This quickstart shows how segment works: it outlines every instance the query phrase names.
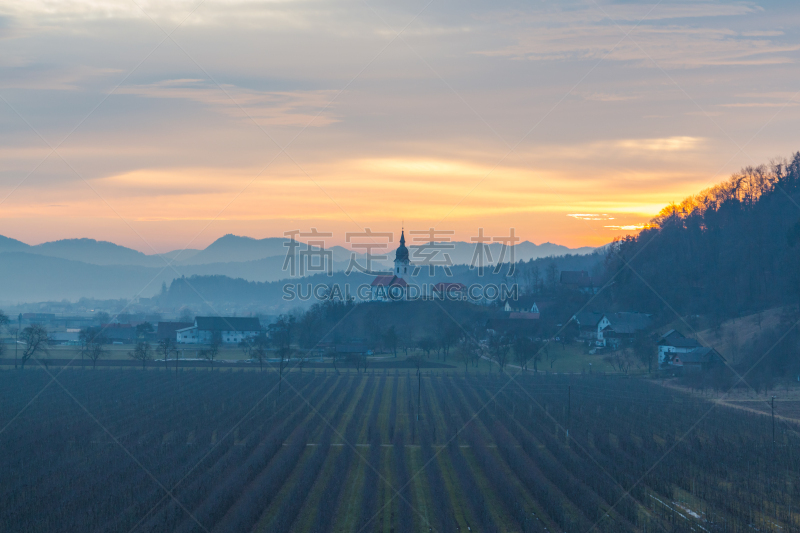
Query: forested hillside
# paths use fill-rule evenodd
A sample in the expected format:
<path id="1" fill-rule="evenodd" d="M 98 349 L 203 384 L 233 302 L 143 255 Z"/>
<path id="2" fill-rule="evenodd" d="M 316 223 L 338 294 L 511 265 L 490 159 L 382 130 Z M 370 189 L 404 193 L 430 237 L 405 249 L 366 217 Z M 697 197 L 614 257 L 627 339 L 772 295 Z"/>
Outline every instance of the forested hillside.
<path id="1" fill-rule="evenodd" d="M 629 237 L 612 245 L 607 258 L 608 273 L 616 276 L 613 288 L 615 298 L 621 306 L 654 312 L 675 310 L 682 315 L 704 314 L 715 322 L 772 307 L 797 303 L 800 291 L 800 151 L 791 158 L 756 167 L 747 167 L 724 182 L 665 209 L 637 237 Z"/>

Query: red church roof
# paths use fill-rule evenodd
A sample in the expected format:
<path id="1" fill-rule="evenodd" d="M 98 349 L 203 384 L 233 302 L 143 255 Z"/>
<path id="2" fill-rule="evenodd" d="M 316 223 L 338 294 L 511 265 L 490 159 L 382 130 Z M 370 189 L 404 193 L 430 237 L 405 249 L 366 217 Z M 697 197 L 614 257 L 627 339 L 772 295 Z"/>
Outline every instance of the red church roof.
<path id="1" fill-rule="evenodd" d="M 373 287 L 377 287 L 381 286 L 386 287 L 398 286 L 404 288 L 408 286 L 404 279 L 398 277 L 393 275 L 385 275 L 383 276 L 378 276 L 372 281 L 371 286 Z"/>

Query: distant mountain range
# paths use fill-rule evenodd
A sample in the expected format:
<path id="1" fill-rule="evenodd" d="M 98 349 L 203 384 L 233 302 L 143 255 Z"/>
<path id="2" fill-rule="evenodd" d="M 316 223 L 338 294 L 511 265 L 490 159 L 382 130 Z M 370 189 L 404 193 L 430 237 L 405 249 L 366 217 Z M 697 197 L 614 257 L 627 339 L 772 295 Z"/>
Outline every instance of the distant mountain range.
<path id="1" fill-rule="evenodd" d="M 176 277 L 198 275 L 220 275 L 252 281 L 265 282 L 300 276 L 304 273 L 284 270 L 289 239 L 281 238 L 256 239 L 226 234 L 202 250 L 190 249 L 150 255 L 109 242 L 90 239 L 68 239 L 32 245 L 0 235 L 0 278 L 3 282 L 0 292 L 0 302 L 32 302 L 48 300 L 76 300 L 82 297 L 113 298 L 149 297 L 157 293 L 163 282 L 168 284 Z M 500 243 L 491 244 L 483 255 L 485 263 L 516 261 L 568 254 L 582 255 L 591 253 L 594 249 L 587 247 L 574 249 L 551 243 L 537 245 L 526 241 L 518 244 L 502 258 Z M 475 254 L 475 243 L 454 242 L 409 247 L 412 262 L 420 262 L 435 249 L 437 262 L 447 253 L 452 264 L 470 264 Z M 366 255 L 351 252 L 339 245 L 328 249 L 331 253 L 333 271 L 346 270 L 352 255 L 360 266 L 366 265 Z M 392 247 L 384 261 L 372 260 L 372 270 L 388 269 L 395 255 Z"/>

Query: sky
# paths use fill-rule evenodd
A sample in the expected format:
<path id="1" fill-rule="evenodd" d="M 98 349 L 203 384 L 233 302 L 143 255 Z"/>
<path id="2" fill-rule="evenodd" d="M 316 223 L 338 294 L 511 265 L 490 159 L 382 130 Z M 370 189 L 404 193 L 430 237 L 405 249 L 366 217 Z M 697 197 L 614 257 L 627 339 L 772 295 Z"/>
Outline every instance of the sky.
<path id="1" fill-rule="evenodd" d="M 800 149 L 797 126 L 800 115 L 800 8 L 788 1 L 744 2 L 475 1 L 286 1 L 5 0 L 0 11 L 0 234 L 34 244 L 57 239 L 86 237 L 115 242 L 149 254 L 184 248 L 202 248 L 228 232 L 257 238 L 281 236 L 292 230 L 330 232 L 330 244 L 345 244 L 347 232 L 437 229 L 457 240 L 514 233 L 523 240 L 595 247 L 635 231 L 666 206 L 723 180 L 741 168 L 766 163 Z"/>

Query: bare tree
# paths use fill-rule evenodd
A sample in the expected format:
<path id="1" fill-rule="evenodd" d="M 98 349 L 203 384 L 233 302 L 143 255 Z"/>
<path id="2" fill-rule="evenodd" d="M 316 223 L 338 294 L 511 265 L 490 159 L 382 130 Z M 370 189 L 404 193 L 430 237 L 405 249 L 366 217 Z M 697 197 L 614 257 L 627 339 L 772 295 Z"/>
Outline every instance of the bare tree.
<path id="1" fill-rule="evenodd" d="M 278 396 L 280 397 L 282 386 L 282 376 L 285 365 L 286 367 L 293 353 L 291 346 L 293 338 L 296 322 L 296 317 L 289 315 L 280 315 L 276 321 L 272 324 L 269 327 L 271 341 L 276 348 L 279 356 L 279 387 Z"/>
<path id="2" fill-rule="evenodd" d="M 492 359 L 496 361 L 500 367 L 500 370 L 503 371 L 508 361 L 511 346 L 508 339 L 503 335 L 492 335 L 489 340 L 489 348 Z"/>
<path id="3" fill-rule="evenodd" d="M 95 328 L 83 328 L 79 334 L 81 358 L 86 357 L 92 361 L 94 370 L 96 367 L 96 363 L 105 353 L 104 343 L 106 343 L 106 339 L 102 337 L 102 330 Z"/>
<path id="4" fill-rule="evenodd" d="M 14 337 L 15 347 L 14 353 L 15 357 L 15 369 L 17 368 L 18 352 L 19 340 L 20 328 L 15 326 L 8 329 L 10 335 Z"/>
<path id="5" fill-rule="evenodd" d="M 521 335 L 515 338 L 513 344 L 514 358 L 517 363 L 523 370 L 527 370 L 527 365 L 533 356 L 537 348 L 534 343 L 529 337 Z"/>
<path id="6" fill-rule="evenodd" d="M 266 333 L 263 329 L 259 334 L 259 335 L 251 339 L 247 339 L 249 348 L 250 357 L 259 361 L 261 371 L 263 371 L 263 364 L 267 357 L 268 351 L 268 339 Z"/>
<path id="7" fill-rule="evenodd" d="M 157 350 L 160 355 L 164 357 L 165 369 L 166 369 L 168 365 L 168 358 L 171 353 L 177 353 L 177 349 L 175 341 L 170 337 L 166 337 L 158 342 Z"/>
<path id="8" fill-rule="evenodd" d="M 7 327 L 9 323 L 9 318 L 6 314 L 1 311 L 0 312 L 0 328 Z M 1 343 L 0 344 L 0 356 L 2 356 L 5 350 L 5 346 Z"/>
<path id="9" fill-rule="evenodd" d="M 398 340 L 398 336 L 394 325 L 391 325 L 384 334 L 383 337 L 384 346 L 392 352 L 395 358 L 397 356 Z"/>
<path id="10" fill-rule="evenodd" d="M 435 349 L 437 344 L 435 339 L 431 336 L 425 336 L 418 341 L 418 348 L 422 351 L 426 353 L 424 354 L 428 357 L 430 356 L 430 352 Z"/>
<path id="11" fill-rule="evenodd" d="M 221 332 L 213 332 L 211 340 L 206 349 L 203 349 L 200 353 L 201 357 L 207 360 L 211 363 L 211 367 L 213 368 L 213 364 L 219 354 L 220 349 L 222 342 Z"/>
<path id="12" fill-rule="evenodd" d="M 128 353 L 129 357 L 136 360 L 141 361 L 143 366 L 143 371 L 145 368 L 146 362 L 153 359 L 153 350 L 151 345 L 147 341 L 143 340 L 138 340 L 134 347 L 134 350 Z"/>
<path id="13" fill-rule="evenodd" d="M 23 329 L 20 336 L 25 344 L 21 357 L 21 362 L 23 370 L 26 362 L 38 354 L 49 355 L 48 342 L 49 338 L 47 330 L 43 325 L 33 325 Z"/>
<path id="14" fill-rule="evenodd" d="M 632 347 L 635 357 L 641 364 L 646 365 L 648 369 L 648 373 L 650 373 L 652 369 L 652 363 L 656 356 L 656 344 L 648 336 L 644 331 L 640 331 L 635 334 Z"/>
<path id="15" fill-rule="evenodd" d="M 464 334 L 459 340 L 456 349 L 456 356 L 460 362 L 465 365 L 465 375 L 468 371 L 468 364 L 474 360 L 476 356 L 479 357 L 481 348 L 478 342 L 470 335 Z"/>

